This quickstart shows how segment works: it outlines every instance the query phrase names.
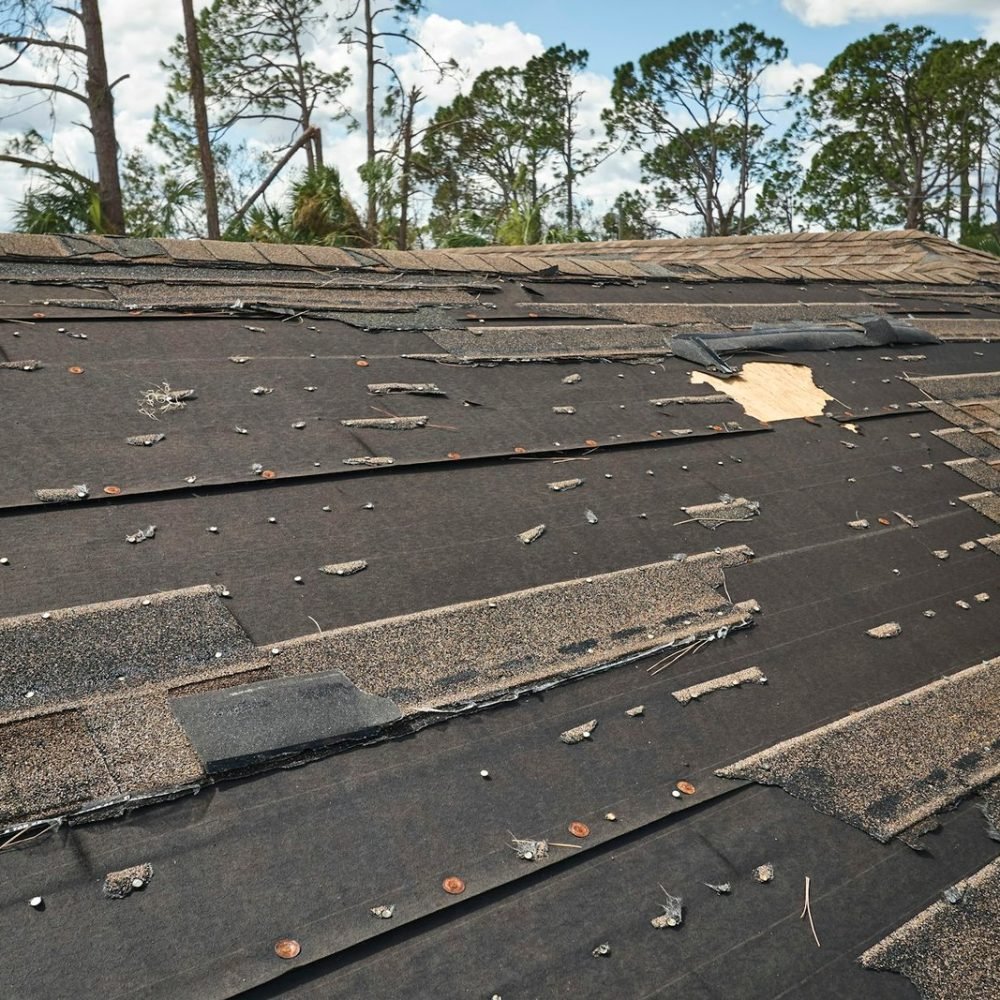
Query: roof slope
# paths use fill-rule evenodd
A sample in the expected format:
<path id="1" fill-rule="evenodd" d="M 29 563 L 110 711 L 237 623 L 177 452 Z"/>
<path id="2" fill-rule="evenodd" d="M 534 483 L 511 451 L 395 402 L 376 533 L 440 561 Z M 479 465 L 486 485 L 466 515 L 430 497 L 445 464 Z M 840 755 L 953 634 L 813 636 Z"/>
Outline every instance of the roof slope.
<path id="1" fill-rule="evenodd" d="M 982 808 L 996 821 L 996 746 L 987 745 L 999 689 L 1000 349 L 994 342 L 1000 298 L 995 260 L 923 234 L 905 232 L 408 252 L 106 238 L 0 236 L 0 452 L 0 871 L 1 993 L 21 998 L 395 995 L 645 995 L 726 996 L 738 977 L 743 996 L 915 997 L 908 978 L 861 967 L 858 957 L 997 857 Z M 946 922 L 959 969 L 992 947 L 980 904 Z M 917 967 L 905 930 L 877 958 L 937 990 L 940 968 Z M 821 949 L 800 919 L 806 875 Z M 680 927 L 653 921 L 680 905 Z"/>

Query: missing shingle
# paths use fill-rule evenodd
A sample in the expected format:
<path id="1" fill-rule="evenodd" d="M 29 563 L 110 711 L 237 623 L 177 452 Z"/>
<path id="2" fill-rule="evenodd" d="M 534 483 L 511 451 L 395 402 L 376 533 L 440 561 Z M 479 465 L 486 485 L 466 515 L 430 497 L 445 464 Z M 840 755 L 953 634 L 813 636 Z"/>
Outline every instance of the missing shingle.
<path id="1" fill-rule="evenodd" d="M 407 430 L 425 427 L 429 418 L 425 415 L 419 416 L 402 416 L 382 418 L 364 418 L 344 419 L 340 421 L 341 425 L 350 428 L 371 429 Z"/>
<path id="2" fill-rule="evenodd" d="M 672 696 L 681 704 L 686 704 L 707 694 L 724 689 L 739 687 L 745 684 L 767 684 L 767 679 L 758 667 L 753 667 L 716 678 L 679 690 L 672 692 Z"/>

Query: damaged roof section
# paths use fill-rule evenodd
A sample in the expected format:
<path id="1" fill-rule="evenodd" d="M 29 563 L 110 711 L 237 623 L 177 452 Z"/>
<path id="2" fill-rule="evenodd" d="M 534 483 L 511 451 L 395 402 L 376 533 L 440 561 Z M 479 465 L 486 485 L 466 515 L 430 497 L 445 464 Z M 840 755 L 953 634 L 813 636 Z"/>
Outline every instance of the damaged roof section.
<path id="1" fill-rule="evenodd" d="M 0 621 L 0 660 L 5 668 L 0 740 L 18 763 L 0 778 L 0 823 L 9 825 L 60 816 L 83 805 L 122 809 L 141 800 L 342 742 L 352 742 L 423 710 L 458 710 L 599 670 L 653 651 L 721 639 L 731 630 L 751 624 L 752 601 L 734 604 L 718 593 L 725 569 L 748 561 L 751 551 L 740 546 L 307 636 L 268 648 L 254 647 L 214 588 L 206 587 Z M 324 574 L 352 575 L 366 566 L 360 562 L 322 567 Z M 13 747 L 24 744 L 35 748 L 27 761 Z"/>
<path id="2" fill-rule="evenodd" d="M 775 746 L 717 771 L 718 776 L 775 785 L 884 842 L 953 803 L 1000 774 L 1000 659 L 994 659 Z"/>

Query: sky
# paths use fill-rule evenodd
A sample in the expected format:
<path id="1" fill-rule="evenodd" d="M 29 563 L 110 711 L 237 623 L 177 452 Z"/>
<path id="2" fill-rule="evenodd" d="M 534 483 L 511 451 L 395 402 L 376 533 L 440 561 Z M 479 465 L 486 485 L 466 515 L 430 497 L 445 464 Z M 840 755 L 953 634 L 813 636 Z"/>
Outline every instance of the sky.
<path id="1" fill-rule="evenodd" d="M 924 24 L 948 38 L 984 38 L 1000 42 L 1000 0 L 720 0 L 702 4 L 676 0 L 502 0 L 427 0 L 424 13 L 411 29 L 439 59 L 455 58 L 464 70 L 463 80 L 439 81 L 422 56 L 406 55 L 400 71 L 405 83 L 419 83 L 427 91 L 426 114 L 452 98 L 458 86 L 467 86 L 479 71 L 498 65 L 521 65 L 532 56 L 559 42 L 590 52 L 590 64 L 580 83 L 586 94 L 582 109 L 584 125 L 599 130 L 599 111 L 607 101 L 614 68 L 687 31 L 729 27 L 745 20 L 786 41 L 790 59 L 772 74 L 770 89 L 778 93 L 799 78 L 812 79 L 843 46 L 894 21 L 903 25 Z M 166 77 L 157 63 L 182 27 L 179 0 L 101 0 L 109 74 L 131 74 L 115 91 L 119 143 L 125 151 L 145 147 L 154 107 L 162 96 Z M 56 103 L 54 131 L 47 106 L 39 106 L 11 88 L 0 88 L 0 142 L 32 125 L 53 138 L 58 155 L 82 172 L 93 174 L 93 160 L 86 131 L 72 123 L 78 120 L 80 107 L 60 98 Z M 622 154 L 612 158 L 582 184 L 582 194 L 592 200 L 595 212 L 604 211 L 622 190 L 639 185 L 638 155 Z M 323 122 L 327 161 L 338 164 L 349 192 L 360 200 L 362 193 L 355 167 L 363 160 L 364 139 L 360 132 L 348 133 L 337 123 Z M 315 59 L 331 69 L 347 63 L 355 72 L 355 82 L 344 98 L 351 107 L 362 107 L 360 54 L 339 46 L 333 29 L 316 40 Z M 0 163 L 0 229 L 12 228 L 12 210 L 29 180 L 22 169 Z M 287 138 L 273 128 L 246 134 L 251 144 L 273 148 Z M 32 67 L 24 60 L 7 73 L 29 77 Z M 196 9 L 205 6 L 208 0 L 196 0 Z"/>

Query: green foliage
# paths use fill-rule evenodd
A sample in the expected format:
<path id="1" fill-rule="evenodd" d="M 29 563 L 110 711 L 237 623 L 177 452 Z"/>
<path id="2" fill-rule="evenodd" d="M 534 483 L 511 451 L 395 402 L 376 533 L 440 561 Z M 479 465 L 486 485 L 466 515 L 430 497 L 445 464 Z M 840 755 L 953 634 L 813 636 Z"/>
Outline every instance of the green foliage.
<path id="1" fill-rule="evenodd" d="M 766 70 L 788 56 L 782 40 L 765 35 L 750 24 L 743 23 L 725 31 L 708 30 L 688 33 L 642 56 L 637 65 L 628 62 L 615 70 L 611 107 L 602 114 L 610 137 L 622 137 L 628 147 L 643 149 L 643 180 L 654 186 L 659 207 L 696 218 L 707 236 L 740 233 L 749 230 L 748 201 L 750 186 L 763 158 L 768 110 L 761 80 Z"/>
<path id="2" fill-rule="evenodd" d="M 430 231 L 436 242 L 444 239 L 461 216 L 480 219 L 482 237 L 501 243 L 529 243 L 541 241 L 547 229 L 545 211 L 558 200 L 562 225 L 569 231 L 577 227 L 578 219 L 574 197 L 577 181 L 595 169 L 606 152 L 601 146 L 584 147 L 578 117 L 581 96 L 576 79 L 586 65 L 588 54 L 558 45 L 533 58 L 523 67 L 499 67 L 482 72 L 474 81 L 469 91 L 435 113 L 420 154 L 414 159 L 414 175 L 434 192 Z"/>
<path id="3" fill-rule="evenodd" d="M 366 244 L 366 235 L 357 210 L 342 190 L 339 172 L 331 165 L 305 171 L 292 185 L 284 211 L 270 204 L 252 209 L 243 238 L 259 242 L 359 246 Z"/>
<path id="4" fill-rule="evenodd" d="M 68 175 L 47 175 L 41 182 L 30 186 L 21 200 L 14 207 L 13 214 L 16 231 L 28 233 L 100 233 L 105 232 L 96 185 L 90 182 L 81 183 Z"/>

